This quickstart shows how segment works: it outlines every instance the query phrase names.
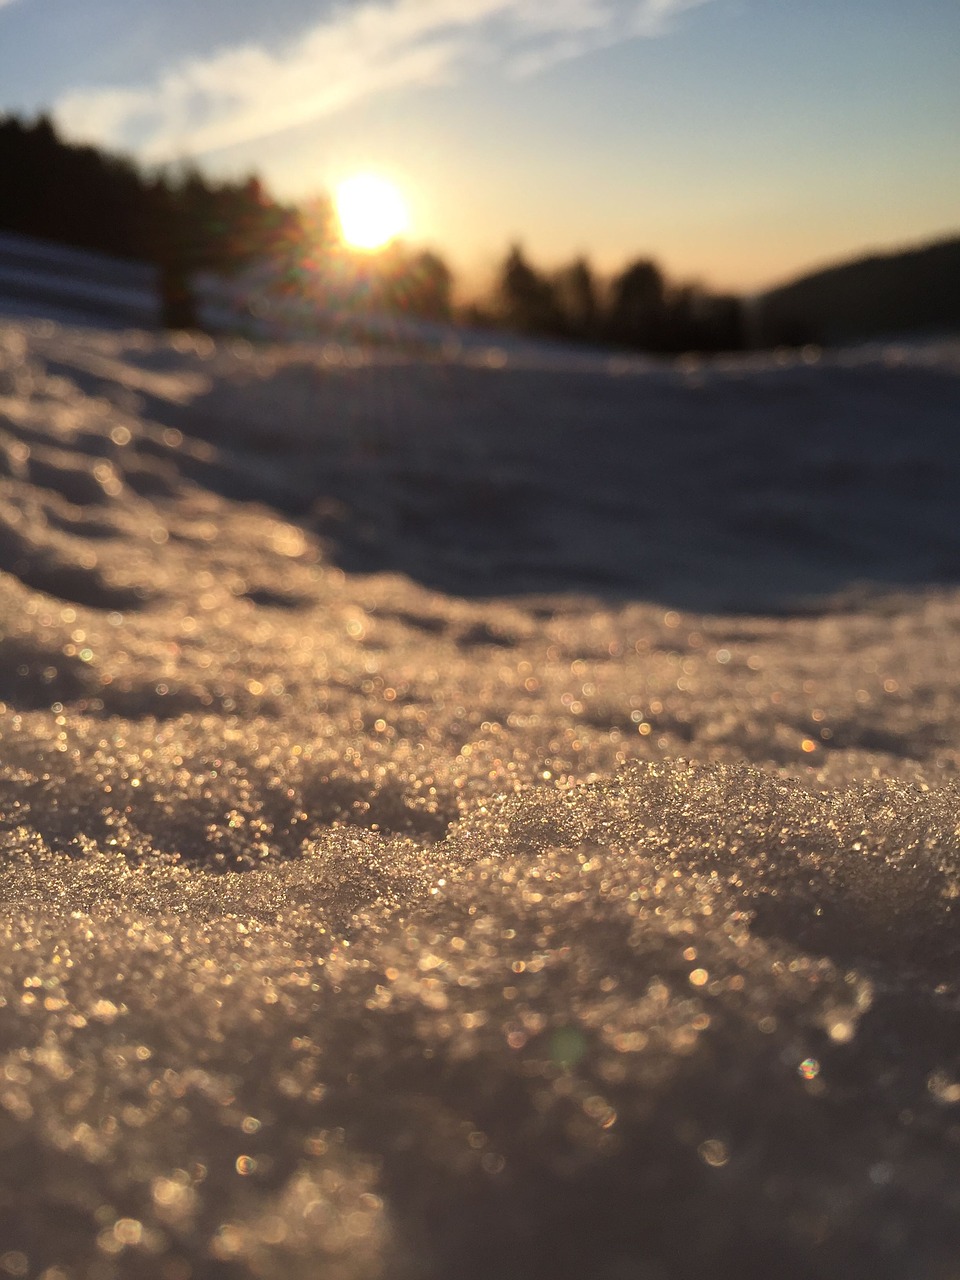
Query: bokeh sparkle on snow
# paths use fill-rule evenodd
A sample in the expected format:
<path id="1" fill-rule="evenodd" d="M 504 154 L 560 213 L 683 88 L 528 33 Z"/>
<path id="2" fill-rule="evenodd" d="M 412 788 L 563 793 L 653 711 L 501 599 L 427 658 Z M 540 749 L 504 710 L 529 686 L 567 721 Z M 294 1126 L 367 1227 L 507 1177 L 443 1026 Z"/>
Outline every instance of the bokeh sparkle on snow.
<path id="1" fill-rule="evenodd" d="M 50 1280 L 293 1279 L 701 1280 L 734 1277 L 945 1278 L 952 1274 L 960 1238 L 957 898 L 960 620 L 955 346 L 654 366 L 605 361 L 542 369 L 505 351 L 430 361 L 340 348 L 280 348 L 11 324 L 0 331 L 0 1270 Z"/>

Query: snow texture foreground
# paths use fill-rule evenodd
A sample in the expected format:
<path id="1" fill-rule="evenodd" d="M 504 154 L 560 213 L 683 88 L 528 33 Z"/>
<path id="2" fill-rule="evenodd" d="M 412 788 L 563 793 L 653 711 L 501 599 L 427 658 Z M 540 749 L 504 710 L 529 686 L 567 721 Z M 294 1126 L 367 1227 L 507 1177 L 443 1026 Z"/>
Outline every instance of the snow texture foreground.
<path id="1" fill-rule="evenodd" d="M 48 1280 L 767 1280 L 950 1280 L 960 1275 L 960 827 L 958 352 L 949 346 L 666 367 L 587 360 L 546 369 L 493 350 L 429 362 L 331 347 L 271 349 L 24 324 L 0 330 L 0 1275 Z"/>

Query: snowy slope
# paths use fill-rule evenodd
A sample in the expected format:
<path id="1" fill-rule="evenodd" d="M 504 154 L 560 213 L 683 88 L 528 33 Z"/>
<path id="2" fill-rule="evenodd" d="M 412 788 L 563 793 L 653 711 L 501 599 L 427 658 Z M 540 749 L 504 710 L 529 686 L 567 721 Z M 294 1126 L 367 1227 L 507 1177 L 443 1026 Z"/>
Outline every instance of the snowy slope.
<path id="1" fill-rule="evenodd" d="M 159 327 L 161 316 L 158 270 L 148 264 L 130 261 L 16 234 L 0 231 L 0 317 L 43 317 L 67 323 Z"/>
<path id="2" fill-rule="evenodd" d="M 355 1280 L 703 1280 L 832 1277 L 946 1280 L 958 1250 L 958 785 L 960 628 L 956 344 L 659 367 L 597 360 L 574 366 L 467 351 L 433 363 L 335 345 L 270 347 L 38 325 L 0 331 L 0 1222 L 0 1269 L 46 1280 L 308 1278 Z"/>

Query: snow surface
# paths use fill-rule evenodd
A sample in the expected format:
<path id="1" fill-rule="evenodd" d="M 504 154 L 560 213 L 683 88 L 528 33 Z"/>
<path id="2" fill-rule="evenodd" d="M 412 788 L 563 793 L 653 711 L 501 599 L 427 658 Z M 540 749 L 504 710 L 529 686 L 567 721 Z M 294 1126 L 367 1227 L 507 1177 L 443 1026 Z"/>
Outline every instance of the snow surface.
<path id="1" fill-rule="evenodd" d="M 113 328 L 137 325 L 156 329 L 161 323 L 159 272 L 155 267 L 86 250 L 81 250 L 22 235 L 0 232 L 0 316 L 37 316 L 74 323 L 99 325 Z"/>
<path id="2" fill-rule="evenodd" d="M 11 322 L 0 331 L 0 1274 L 49 1280 L 724 1280 L 728 1278 L 949 1280 L 960 1255 L 960 826 L 958 345 L 948 344 L 667 365 L 468 349 L 431 362 L 333 345 L 272 347 Z"/>

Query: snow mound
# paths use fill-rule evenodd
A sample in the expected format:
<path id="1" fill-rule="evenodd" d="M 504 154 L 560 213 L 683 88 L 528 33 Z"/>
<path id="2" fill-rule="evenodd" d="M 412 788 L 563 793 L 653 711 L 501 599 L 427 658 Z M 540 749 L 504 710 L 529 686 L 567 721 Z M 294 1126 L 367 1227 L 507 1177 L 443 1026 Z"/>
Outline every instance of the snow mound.
<path id="1" fill-rule="evenodd" d="M 591 359 L 567 368 L 464 352 L 429 362 L 335 346 L 271 348 L 46 325 L 0 328 L 0 1270 L 47 1280 L 490 1280 L 678 1280 L 948 1277 L 958 1252 L 960 1037 L 956 904 L 960 897 L 958 473 L 953 446 L 960 365 L 954 345 L 667 366 Z"/>

